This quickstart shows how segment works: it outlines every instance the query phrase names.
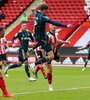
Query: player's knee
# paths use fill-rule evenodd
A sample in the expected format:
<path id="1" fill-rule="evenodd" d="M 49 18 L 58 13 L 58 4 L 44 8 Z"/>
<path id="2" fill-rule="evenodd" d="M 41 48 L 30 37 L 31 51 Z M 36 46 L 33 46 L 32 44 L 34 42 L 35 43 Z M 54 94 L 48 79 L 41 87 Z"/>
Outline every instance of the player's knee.
<path id="1" fill-rule="evenodd" d="M 54 55 L 53 53 L 50 57 L 50 60 L 53 60 L 54 59 Z"/>
<path id="2" fill-rule="evenodd" d="M 54 59 L 54 55 L 53 54 L 48 56 L 49 58 L 49 60 L 53 60 Z"/>

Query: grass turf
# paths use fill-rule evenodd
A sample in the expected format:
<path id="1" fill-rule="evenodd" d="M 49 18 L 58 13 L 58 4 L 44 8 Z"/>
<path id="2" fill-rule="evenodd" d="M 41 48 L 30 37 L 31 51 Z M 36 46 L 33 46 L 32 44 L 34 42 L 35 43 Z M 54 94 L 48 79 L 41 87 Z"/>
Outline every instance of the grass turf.
<path id="1" fill-rule="evenodd" d="M 23 67 L 15 69 L 13 69 L 8 71 L 8 74 L 11 76 L 8 78 L 4 77 L 7 87 L 8 91 L 11 93 L 15 94 L 16 97 L 14 98 L 8 98 L 0 97 L 0 100 L 89 100 L 90 96 L 89 93 L 90 95 L 90 68 L 88 68 L 83 72 L 81 71 L 81 67 L 53 67 L 53 86 L 54 90 L 53 92 L 49 92 L 48 90 L 48 86 L 47 81 L 42 75 L 40 71 L 38 74 L 39 78 L 34 82 L 29 82 L 25 73 Z M 0 89 L 0 93 L 1 95 L 1 91 Z M 33 74 L 32 76 L 34 77 Z"/>

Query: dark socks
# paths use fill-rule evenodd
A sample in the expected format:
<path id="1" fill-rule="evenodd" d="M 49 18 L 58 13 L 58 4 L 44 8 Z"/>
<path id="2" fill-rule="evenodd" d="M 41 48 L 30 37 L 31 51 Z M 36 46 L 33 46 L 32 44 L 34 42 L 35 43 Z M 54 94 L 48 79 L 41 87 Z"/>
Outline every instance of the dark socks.
<path id="1" fill-rule="evenodd" d="M 30 72 L 29 69 L 28 64 L 25 64 L 25 71 L 29 79 L 30 76 Z"/>
<path id="2" fill-rule="evenodd" d="M 84 67 L 86 68 L 88 61 L 88 59 L 86 59 Z"/>
<path id="3" fill-rule="evenodd" d="M 44 57 L 39 60 L 35 62 L 35 65 L 41 64 L 47 61 L 48 59 L 47 55 L 46 57 Z"/>

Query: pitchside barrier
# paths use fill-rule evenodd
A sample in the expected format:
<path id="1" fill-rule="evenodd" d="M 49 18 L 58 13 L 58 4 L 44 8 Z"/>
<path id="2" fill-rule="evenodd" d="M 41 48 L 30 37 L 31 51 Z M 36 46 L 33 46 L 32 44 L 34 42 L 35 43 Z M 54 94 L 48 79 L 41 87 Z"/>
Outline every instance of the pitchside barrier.
<path id="1" fill-rule="evenodd" d="M 86 63 L 85 62 L 86 56 L 87 58 L 88 50 L 87 49 L 81 50 L 79 50 L 78 52 L 77 47 L 60 47 L 58 50 L 58 51 L 60 55 L 60 60 L 61 61 L 57 62 L 53 60 L 52 63 L 53 64 L 58 65 L 62 64 L 67 65 L 74 65 L 72 64 L 79 65 Z M 18 61 L 18 47 L 16 48 L 12 48 L 12 46 L 9 50 L 8 54 L 7 52 L 7 57 L 8 61 L 10 61 L 12 63 L 17 63 Z M 29 64 L 30 63 L 35 62 L 35 58 L 34 53 L 31 53 L 30 57 L 28 59 Z M 90 62 L 87 63 L 90 64 Z"/>

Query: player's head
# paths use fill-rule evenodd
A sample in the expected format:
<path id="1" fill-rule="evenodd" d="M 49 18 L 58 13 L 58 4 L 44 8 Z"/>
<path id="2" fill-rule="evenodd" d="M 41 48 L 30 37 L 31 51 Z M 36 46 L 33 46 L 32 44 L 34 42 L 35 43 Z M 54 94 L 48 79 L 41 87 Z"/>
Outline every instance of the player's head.
<path id="1" fill-rule="evenodd" d="M 39 5 L 39 10 L 40 10 L 42 14 L 46 14 L 48 9 L 48 5 L 44 2 Z"/>
<path id="2" fill-rule="evenodd" d="M 0 38 L 4 37 L 4 32 L 5 34 L 4 29 L 4 28 L 0 26 Z"/>
<path id="3" fill-rule="evenodd" d="M 55 34 L 56 26 L 51 24 L 49 24 L 49 30 L 54 34 Z"/>
<path id="4" fill-rule="evenodd" d="M 23 25 L 22 23 L 22 31 L 26 31 L 27 27 L 28 26 L 24 23 Z"/>

